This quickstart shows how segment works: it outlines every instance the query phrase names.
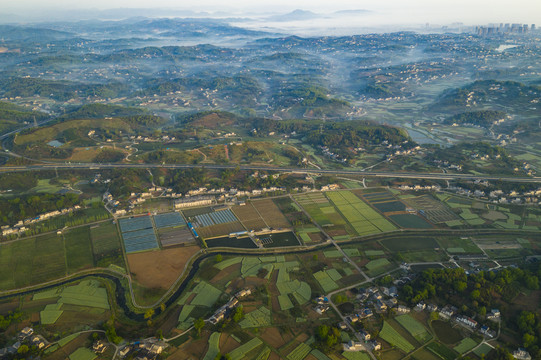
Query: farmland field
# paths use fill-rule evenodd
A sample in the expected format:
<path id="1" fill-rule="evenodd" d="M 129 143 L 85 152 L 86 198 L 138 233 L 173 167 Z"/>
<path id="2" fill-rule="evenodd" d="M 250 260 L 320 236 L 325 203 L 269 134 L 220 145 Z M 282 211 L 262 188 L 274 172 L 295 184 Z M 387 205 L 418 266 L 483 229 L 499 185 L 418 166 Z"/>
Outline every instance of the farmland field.
<path id="1" fill-rule="evenodd" d="M 113 252 L 117 252 L 121 250 L 120 247 L 121 245 L 116 226 L 111 223 L 103 223 L 96 226 L 92 226 L 90 229 L 90 235 L 91 233 L 93 251 L 95 256 L 101 256 Z"/>
<path id="2" fill-rule="evenodd" d="M 71 229 L 63 234 L 65 243 L 67 267 L 69 273 L 73 273 L 79 270 L 93 267 L 94 264 L 92 252 L 91 235 L 88 225 L 83 227 L 75 228 Z"/>
<path id="3" fill-rule="evenodd" d="M 269 227 L 276 229 L 284 228 L 288 228 L 291 226 L 276 204 L 270 199 L 266 199 L 262 200 L 252 201 L 253 206 Z"/>
<path id="4" fill-rule="evenodd" d="M 320 271 L 313 274 L 314 277 L 318 282 L 322 288 L 325 293 L 326 293 L 330 292 L 339 288 L 338 284 L 324 271 Z"/>
<path id="5" fill-rule="evenodd" d="M 35 284 L 58 278 L 65 275 L 67 270 L 66 266 L 65 257 L 64 245 L 62 237 L 55 234 L 43 235 L 33 238 L 19 240 L 11 243 L 3 244 L 0 248 L 0 283 L 0 288 L 6 290 Z"/>
<path id="6" fill-rule="evenodd" d="M 232 207 L 233 211 L 242 224 L 247 230 L 251 230 L 258 231 L 268 226 L 266 222 L 262 219 L 257 210 L 253 207 L 252 202 L 246 202 L 246 204 L 242 206 L 236 206 Z"/>
<path id="7" fill-rule="evenodd" d="M 151 288 L 157 288 L 168 289 L 180 275 L 190 257 L 200 250 L 199 246 L 184 246 L 186 247 L 164 249 L 164 250 L 146 252 L 127 255 L 128 262 L 130 270 L 137 282 L 146 287 Z"/>
<path id="8" fill-rule="evenodd" d="M 246 355 L 248 353 L 263 344 L 263 342 L 258 338 L 254 338 L 239 347 L 230 352 L 229 355 L 232 360 L 239 360 L 243 359 Z"/>
<path id="9" fill-rule="evenodd" d="M 462 355 L 463 354 L 469 351 L 474 348 L 477 344 L 473 339 L 469 338 L 464 338 L 464 339 L 452 349 Z"/>
<path id="10" fill-rule="evenodd" d="M 381 338 L 390 344 L 400 349 L 406 353 L 412 352 L 415 348 L 406 340 L 390 325 L 385 320 L 383 327 L 379 334 Z"/>
<path id="11" fill-rule="evenodd" d="M 399 238 L 394 238 L 386 239 L 381 241 L 382 245 L 384 246 L 392 252 L 403 251 L 408 251 L 439 248 L 439 245 L 433 238 L 425 237 L 407 238 L 409 237 L 401 237 Z"/>
<path id="12" fill-rule="evenodd" d="M 474 354 L 480 357 L 481 357 L 482 354 L 487 355 L 493 350 L 493 348 L 485 343 L 486 344 L 483 344 L 473 351 Z"/>
<path id="13" fill-rule="evenodd" d="M 453 328 L 449 322 L 440 320 L 432 321 L 432 326 L 438 339 L 446 344 L 453 344 L 458 342 L 463 338 L 459 331 Z"/>
<path id="14" fill-rule="evenodd" d="M 425 347 L 444 360 L 454 360 L 458 354 L 441 343 L 436 342 L 432 342 Z"/>
<path id="15" fill-rule="evenodd" d="M 281 233 L 275 233 L 264 235 L 260 235 L 259 237 L 265 248 L 283 247 L 290 246 L 299 246 L 300 244 L 298 240 L 293 232 L 285 232 Z"/>
<path id="16" fill-rule="evenodd" d="M 245 315 L 245 317 L 239 324 L 243 329 L 246 328 L 263 327 L 271 325 L 271 311 L 265 307 L 261 307 Z"/>
<path id="17" fill-rule="evenodd" d="M 411 214 L 399 214 L 395 215 L 390 215 L 389 218 L 396 222 L 400 227 L 414 229 L 422 229 L 433 228 L 433 226 L 421 217 L 417 215 Z"/>
<path id="18" fill-rule="evenodd" d="M 421 343 L 428 341 L 431 337 L 429 333 L 423 325 L 409 315 L 405 314 L 407 315 L 402 315 L 395 317 L 395 320 L 405 329 L 418 341 Z"/>
<path id="19" fill-rule="evenodd" d="M 69 360 L 94 360 L 98 356 L 89 349 L 84 347 L 80 347 L 76 351 L 69 355 Z"/>
<path id="20" fill-rule="evenodd" d="M 238 220 L 233 222 L 223 223 L 202 227 L 197 228 L 196 230 L 199 235 L 200 236 L 205 239 L 210 239 L 218 237 L 222 237 L 236 232 L 241 232 L 245 230 L 241 223 Z"/>
<path id="21" fill-rule="evenodd" d="M 396 227 L 381 215 L 374 210 L 365 202 L 351 192 L 347 191 L 342 191 L 338 192 L 328 192 L 327 195 L 358 235 L 365 235 L 396 230 Z"/>
<path id="22" fill-rule="evenodd" d="M 172 246 L 191 243 L 196 242 L 191 231 L 185 227 L 181 228 L 176 228 L 158 229 L 158 237 L 162 246 L 163 247 Z"/>
<path id="23" fill-rule="evenodd" d="M 295 198 L 301 206 L 305 209 L 315 222 L 324 227 L 339 226 L 347 225 L 345 219 L 336 211 L 334 207 L 322 193 L 310 193 L 297 196 Z"/>
<path id="24" fill-rule="evenodd" d="M 227 247 L 247 249 L 254 249 L 258 247 L 254 243 L 251 238 L 247 237 L 240 237 L 240 238 L 224 236 L 224 237 L 210 239 L 205 241 L 209 248 L 218 247 Z"/>
<path id="25" fill-rule="evenodd" d="M 434 223 L 442 223 L 459 220 L 459 217 L 447 206 L 430 195 L 420 195 L 422 196 L 410 197 L 404 200 L 406 203 L 417 210 L 425 216 L 430 221 Z"/>
<path id="26" fill-rule="evenodd" d="M 220 352 L 219 346 L 219 342 L 221 333 L 217 332 L 213 332 L 209 338 L 208 345 L 208 349 L 203 360 L 214 360 L 219 352 Z"/>

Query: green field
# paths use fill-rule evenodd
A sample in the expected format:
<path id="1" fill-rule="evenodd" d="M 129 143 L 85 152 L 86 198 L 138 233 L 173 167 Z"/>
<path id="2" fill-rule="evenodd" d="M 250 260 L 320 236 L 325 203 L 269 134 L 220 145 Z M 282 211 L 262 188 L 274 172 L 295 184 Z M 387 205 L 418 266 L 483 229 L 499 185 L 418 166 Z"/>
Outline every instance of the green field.
<path id="1" fill-rule="evenodd" d="M 487 355 L 493 350 L 493 348 L 487 344 L 486 343 L 482 344 L 472 352 L 479 357 L 481 357 L 482 354 Z"/>
<path id="2" fill-rule="evenodd" d="M 0 289 L 5 290 L 23 287 L 55 279 L 66 275 L 67 272 L 63 237 L 55 234 L 43 235 L 33 238 L 19 240 L 0 246 L 0 284 Z"/>
<path id="3" fill-rule="evenodd" d="M 318 282 L 322 288 L 325 293 L 326 293 L 330 292 L 339 288 L 338 284 L 331 278 L 327 272 L 324 271 L 320 271 L 313 274 L 314 277 Z"/>
<path id="4" fill-rule="evenodd" d="M 284 311 L 284 310 L 288 310 L 294 307 L 294 306 L 290 299 L 288 295 L 280 295 L 278 296 L 278 300 L 280 307 L 280 309 Z"/>
<path id="5" fill-rule="evenodd" d="M 425 347 L 444 360 L 453 360 L 457 357 L 457 353 L 450 349 L 444 345 L 438 342 L 432 342 Z"/>
<path id="6" fill-rule="evenodd" d="M 230 352 L 229 355 L 230 356 L 232 360 L 239 360 L 243 359 L 246 355 L 248 353 L 263 344 L 263 342 L 258 338 L 254 338 L 239 347 Z"/>
<path id="7" fill-rule="evenodd" d="M 271 325 L 271 311 L 265 307 L 261 307 L 245 315 L 245 318 L 238 324 L 243 328 L 258 328 L 267 326 Z"/>
<path id="8" fill-rule="evenodd" d="M 209 338 L 208 345 L 208 349 L 206 354 L 203 360 L 214 360 L 219 352 L 220 352 L 219 347 L 219 342 L 221 333 L 217 332 L 213 332 L 210 336 Z"/>
<path id="9" fill-rule="evenodd" d="M 431 338 L 430 334 L 423 325 L 409 315 L 404 315 L 396 316 L 395 320 L 405 329 L 418 341 L 421 343 L 425 343 L 427 341 Z"/>
<path id="10" fill-rule="evenodd" d="M 289 353 L 286 357 L 287 360 L 302 360 L 311 352 L 312 348 L 308 345 L 304 343 L 300 343 L 294 350 Z"/>
<path id="11" fill-rule="evenodd" d="M 403 228 L 418 229 L 426 229 L 433 228 L 433 226 L 421 217 L 417 215 L 411 214 L 398 214 L 396 215 L 390 215 L 389 218 L 391 219 L 401 227 Z"/>
<path id="12" fill-rule="evenodd" d="M 390 262 L 385 258 L 381 258 L 379 259 L 373 260 L 366 264 L 365 266 L 369 271 L 373 271 L 383 267 L 390 265 Z"/>
<path id="13" fill-rule="evenodd" d="M 412 345 L 405 339 L 390 325 L 385 320 L 383 327 L 379 334 L 381 338 L 390 344 L 400 349 L 406 353 L 413 351 L 416 348 Z"/>
<path id="14" fill-rule="evenodd" d="M 90 229 L 90 236 L 92 240 L 92 249 L 95 257 L 100 258 L 108 254 L 117 252 L 121 252 L 120 243 L 120 238 L 118 234 L 117 228 L 115 224 L 107 222 L 97 225 L 92 226 Z"/>
<path id="15" fill-rule="evenodd" d="M 462 355 L 463 354 L 469 351 L 474 348 L 477 344 L 473 339 L 469 338 L 464 338 L 464 339 L 452 349 Z"/>
<path id="16" fill-rule="evenodd" d="M 444 237 L 436 239 L 442 248 L 447 249 L 448 252 L 453 253 L 482 253 L 481 249 L 480 249 L 468 238 L 455 238 Z"/>
<path id="17" fill-rule="evenodd" d="M 326 193 L 327 197 L 331 200 L 339 211 L 341 213 L 358 235 L 365 235 L 396 230 L 396 227 L 364 201 L 351 192 L 347 191 L 342 191 L 338 192 L 330 192 Z"/>
<path id="18" fill-rule="evenodd" d="M 419 237 L 413 238 L 402 237 L 398 238 L 393 238 L 382 240 L 380 243 L 392 252 L 422 250 L 438 248 L 439 246 L 437 242 L 433 238 L 425 237 Z"/>
<path id="19" fill-rule="evenodd" d="M 89 228 L 87 225 L 83 227 L 75 228 L 71 229 L 63 234 L 65 243 L 66 256 L 68 271 L 69 273 L 73 273 L 79 270 L 93 267 L 92 247 Z"/>
<path id="20" fill-rule="evenodd" d="M 344 352 L 343 351 L 342 356 L 348 360 L 369 360 L 371 359 L 369 355 L 363 352 L 351 352 L 347 351 L 349 352 Z"/>
<path id="21" fill-rule="evenodd" d="M 84 347 L 80 347 L 82 348 L 79 348 L 71 354 L 69 356 L 69 360 L 93 360 L 98 357 L 89 349 Z"/>
<path id="22" fill-rule="evenodd" d="M 197 294 L 195 298 L 191 301 L 191 305 L 210 307 L 212 307 L 217 300 L 220 296 L 222 292 L 211 285 L 203 281 L 201 281 L 192 291 Z"/>

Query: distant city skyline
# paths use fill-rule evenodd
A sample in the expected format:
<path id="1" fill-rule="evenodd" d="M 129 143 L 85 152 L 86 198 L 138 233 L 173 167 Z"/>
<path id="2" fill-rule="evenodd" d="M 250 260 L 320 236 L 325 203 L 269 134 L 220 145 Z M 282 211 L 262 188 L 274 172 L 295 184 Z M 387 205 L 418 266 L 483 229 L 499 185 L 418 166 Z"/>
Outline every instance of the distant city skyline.
<path id="1" fill-rule="evenodd" d="M 541 1 L 523 0 L 516 0 L 512 2 L 497 0 L 492 1 L 484 0 L 379 0 L 337 0 L 330 2 L 326 0 L 303 0 L 289 1 L 285 0 L 261 1 L 231 0 L 227 2 L 215 0 L 200 0 L 195 4 L 170 0 L 95 0 L 91 2 L 76 2 L 72 0 L 18 0 L 20 1 L 3 4 L 3 11 L 17 15 L 17 21 L 32 20 L 41 16 L 45 17 L 55 13 L 59 17 L 71 10 L 80 11 L 88 8 L 90 14 L 94 14 L 98 10 L 117 9 L 135 9 L 139 8 L 152 9 L 165 8 L 213 13 L 220 12 L 238 16 L 251 14 L 278 13 L 283 13 L 298 9 L 324 13 L 328 13 L 340 10 L 351 10 L 362 9 L 371 11 L 362 20 L 369 26 L 375 24 L 386 25 L 435 23 L 444 25 L 456 22 L 462 22 L 467 25 L 504 22 L 505 23 L 541 23 Z"/>

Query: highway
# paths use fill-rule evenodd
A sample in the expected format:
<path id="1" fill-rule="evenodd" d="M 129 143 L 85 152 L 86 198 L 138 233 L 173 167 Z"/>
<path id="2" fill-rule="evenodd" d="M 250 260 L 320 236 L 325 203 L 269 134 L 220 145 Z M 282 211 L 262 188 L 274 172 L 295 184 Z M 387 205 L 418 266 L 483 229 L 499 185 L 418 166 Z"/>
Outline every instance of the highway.
<path id="1" fill-rule="evenodd" d="M 148 169 L 154 168 L 177 169 L 200 168 L 221 170 L 222 169 L 233 169 L 237 168 L 248 171 L 272 171 L 305 174 L 351 175 L 356 175 L 366 177 L 397 178 L 429 179 L 436 180 L 475 180 L 504 181 L 522 183 L 541 183 L 541 177 L 518 177 L 508 176 L 486 175 L 457 174 L 443 173 L 391 172 L 353 170 L 343 169 L 311 169 L 244 165 L 246 166 L 226 165 L 204 164 L 153 164 L 149 163 L 139 164 L 125 164 L 121 163 L 113 164 L 85 163 L 47 163 L 43 164 L 14 166 L 0 166 L 0 173 L 53 170 L 95 170 L 131 168 Z"/>

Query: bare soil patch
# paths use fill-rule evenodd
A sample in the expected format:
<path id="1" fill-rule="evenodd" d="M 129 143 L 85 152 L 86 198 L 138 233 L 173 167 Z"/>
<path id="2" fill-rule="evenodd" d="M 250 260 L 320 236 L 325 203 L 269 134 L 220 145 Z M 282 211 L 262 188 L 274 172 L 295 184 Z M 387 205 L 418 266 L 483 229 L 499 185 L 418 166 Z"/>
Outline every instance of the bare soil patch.
<path id="1" fill-rule="evenodd" d="M 167 249 L 163 250 L 132 254 L 127 255 L 127 257 L 131 273 L 140 284 L 149 288 L 157 288 L 168 289 L 182 273 L 185 265 L 191 257 L 199 250 L 199 246 L 187 246 L 187 247 Z"/>

